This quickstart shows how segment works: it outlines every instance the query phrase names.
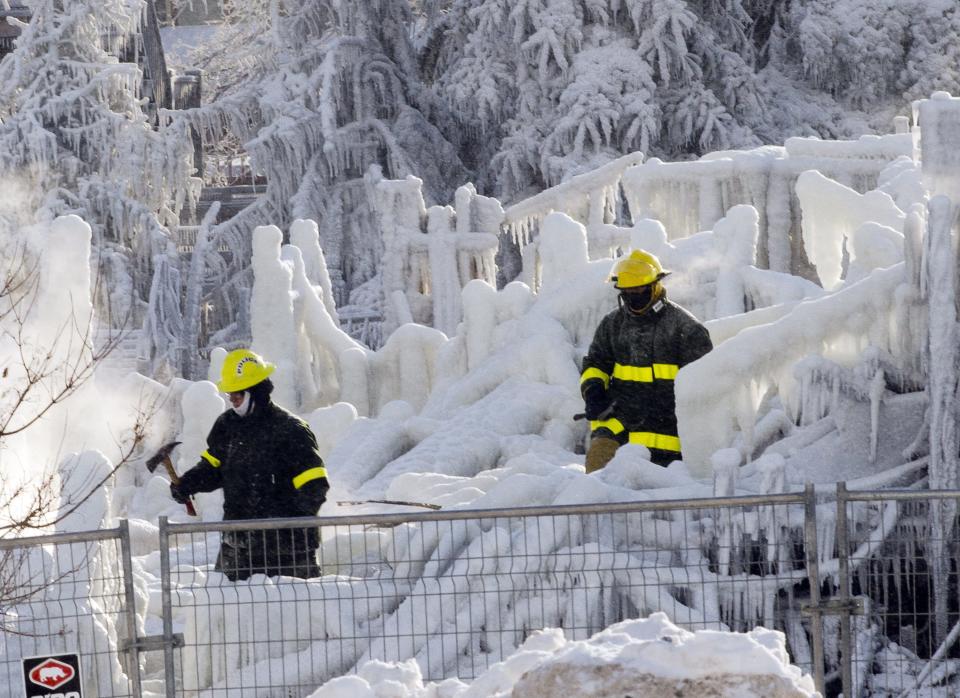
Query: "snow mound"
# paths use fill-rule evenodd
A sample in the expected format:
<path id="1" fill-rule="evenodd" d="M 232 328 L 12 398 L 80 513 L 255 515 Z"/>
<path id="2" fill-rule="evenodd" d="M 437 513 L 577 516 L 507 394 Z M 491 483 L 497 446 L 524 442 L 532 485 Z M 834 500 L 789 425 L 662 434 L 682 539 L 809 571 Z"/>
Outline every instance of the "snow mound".
<path id="1" fill-rule="evenodd" d="M 655 613 L 647 618 L 619 622 L 583 641 L 567 641 L 560 629 L 548 629 L 534 633 L 513 656 L 495 665 L 469 685 L 455 679 L 424 684 L 415 660 L 400 663 L 366 662 L 357 675 L 334 678 L 308 698 L 399 696 L 409 698 L 528 698 L 568 695 L 616 698 L 673 695 L 759 697 L 787 697 L 818 696 L 811 677 L 789 663 L 783 633 L 762 628 L 743 633 L 703 630 L 691 632 L 674 625 L 664 613 Z"/>

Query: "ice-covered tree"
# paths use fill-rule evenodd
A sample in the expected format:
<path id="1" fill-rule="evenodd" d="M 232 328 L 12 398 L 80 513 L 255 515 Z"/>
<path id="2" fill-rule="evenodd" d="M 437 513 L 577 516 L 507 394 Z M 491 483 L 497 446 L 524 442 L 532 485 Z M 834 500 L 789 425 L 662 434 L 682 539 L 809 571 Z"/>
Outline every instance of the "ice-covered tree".
<path id="1" fill-rule="evenodd" d="M 794 0 L 788 3 L 765 0 L 523 0 L 514 4 L 496 0 L 424 0 L 416 37 L 423 78 L 453 108 L 463 123 L 463 161 L 476 164 L 480 187 L 511 199 L 564 179 L 603 160 L 636 149 L 672 160 L 719 149 L 781 143 L 788 136 L 852 137 L 870 129 L 887 133 L 892 116 L 904 110 L 904 101 L 956 85 L 957 8 L 951 3 L 899 0 L 863 1 Z"/>
<path id="2" fill-rule="evenodd" d="M 554 183 L 633 149 L 667 156 L 760 142 L 749 126 L 761 120 L 756 74 L 751 66 L 755 51 L 748 33 L 752 21 L 740 0 L 689 2 L 683 0 L 528 0 L 510 5 L 499 1 L 436 0 L 426 3 L 425 20 L 418 34 L 430 73 L 425 76 L 465 123 L 471 147 L 491 155 L 491 167 L 478 173 L 481 182 L 507 198 Z"/>
<path id="3" fill-rule="evenodd" d="M 925 98 L 935 91 L 943 90 L 955 95 L 960 94 L 960 43 L 957 39 L 960 34 L 960 7 L 954 3 L 919 3 L 908 30 L 907 44 L 910 48 L 907 61 L 900 68 L 899 77 L 907 99 Z"/>
<path id="4" fill-rule="evenodd" d="M 429 192 L 444 202 L 467 175 L 455 150 L 436 125 L 445 123 L 437 104 L 418 79 L 417 57 L 407 32 L 414 19 L 406 0 L 376 0 L 360 3 L 277 0 L 273 2 L 226 2 L 224 6 L 227 24 L 220 38 L 199 59 L 206 70 L 212 91 L 205 106 L 187 115 L 211 143 L 229 134 L 239 140 L 254 172 L 266 179 L 266 193 L 259 203 L 213 232 L 214 238 L 229 245 L 234 253 L 234 276 L 249 263 L 249 232 L 255 224 L 268 223 L 284 227 L 297 216 L 320 222 L 321 239 L 330 267 L 344 276 L 350 289 L 374 277 L 379 263 L 377 230 L 366 192 L 371 171 L 394 179 L 415 173 L 429 182 Z M 243 303 L 244 284 L 227 284 L 236 294 L 220 303 Z M 236 327 L 241 337 L 247 328 Z"/>
<path id="5" fill-rule="evenodd" d="M 838 3 L 821 0 L 808 0 L 793 4 L 790 11 L 801 53 L 804 72 L 815 86 L 843 98 L 857 108 L 869 106 L 893 94 L 904 61 L 909 28 L 920 5 L 902 0 L 883 0 L 867 3 Z"/>
<path id="6" fill-rule="evenodd" d="M 142 0 L 39 0 L 31 5 L 32 17 L 19 38 L 16 50 L 0 63 L 0 178 L 26 183 L 29 195 L 22 205 L 36 221 L 48 221 L 61 214 L 78 213 L 93 226 L 94 254 L 101 260 L 102 290 L 97 306 L 130 327 L 149 314 L 165 330 L 152 338 L 162 351 L 165 337 L 177 335 L 178 313 L 169 316 L 168 309 L 178 307 L 179 284 L 159 285 L 153 269 L 169 269 L 168 277 L 175 276 L 178 262 L 169 227 L 177 224 L 177 208 L 183 201 L 189 175 L 189 139 L 180 132 L 158 128 L 160 119 L 154 95 L 163 75 L 147 75 L 137 61 L 143 50 L 141 29 L 147 7 Z"/>

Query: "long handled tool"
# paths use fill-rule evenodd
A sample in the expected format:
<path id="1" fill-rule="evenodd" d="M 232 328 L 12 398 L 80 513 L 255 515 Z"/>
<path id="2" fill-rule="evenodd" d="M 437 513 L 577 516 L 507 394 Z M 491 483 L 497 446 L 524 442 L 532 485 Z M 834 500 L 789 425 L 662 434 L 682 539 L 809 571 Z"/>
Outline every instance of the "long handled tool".
<path id="1" fill-rule="evenodd" d="M 182 442 L 174 441 L 163 446 L 151 457 L 146 462 L 146 466 L 149 472 L 153 473 L 161 463 L 164 465 L 172 484 L 179 485 L 180 481 L 172 462 L 170 455 L 174 448 Z M 188 500 L 185 505 L 188 514 L 195 517 L 197 513 L 193 505 L 192 501 Z"/>
<path id="2" fill-rule="evenodd" d="M 340 506 L 353 506 L 374 503 L 388 504 L 427 508 L 437 510 L 443 508 L 439 505 L 427 503 L 381 499 L 371 499 L 369 500 L 344 500 L 336 502 Z"/>

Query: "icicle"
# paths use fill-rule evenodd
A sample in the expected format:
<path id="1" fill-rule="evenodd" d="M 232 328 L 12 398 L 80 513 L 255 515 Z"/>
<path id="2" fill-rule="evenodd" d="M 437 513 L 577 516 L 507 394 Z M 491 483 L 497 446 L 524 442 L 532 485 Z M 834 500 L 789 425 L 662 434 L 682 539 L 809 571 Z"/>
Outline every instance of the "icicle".
<path id="1" fill-rule="evenodd" d="M 870 395 L 871 407 L 870 463 L 876 462 L 879 427 L 879 416 L 881 400 L 886 390 L 886 379 L 883 369 L 878 369 L 874 375 L 871 385 Z"/>
<path id="2" fill-rule="evenodd" d="M 957 427 L 954 403 L 957 383 L 957 327 L 955 278 L 956 270 L 952 231 L 956 218 L 952 203 L 947 197 L 939 196 L 930 201 L 928 232 L 925 241 L 924 269 L 927 286 L 930 331 L 929 338 L 930 373 L 929 384 L 931 418 L 930 439 L 930 487 L 937 489 L 952 489 L 959 486 L 957 455 Z"/>

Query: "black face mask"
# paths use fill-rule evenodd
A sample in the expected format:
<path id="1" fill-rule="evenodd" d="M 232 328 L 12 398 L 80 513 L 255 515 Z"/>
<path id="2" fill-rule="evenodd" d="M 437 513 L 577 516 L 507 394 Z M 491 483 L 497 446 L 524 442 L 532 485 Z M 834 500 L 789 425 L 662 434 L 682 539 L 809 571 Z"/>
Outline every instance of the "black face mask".
<path id="1" fill-rule="evenodd" d="M 642 286 L 636 291 L 621 291 L 620 296 L 625 306 L 633 313 L 640 313 L 646 310 L 651 303 L 653 293 L 653 289 L 652 285 Z"/>

